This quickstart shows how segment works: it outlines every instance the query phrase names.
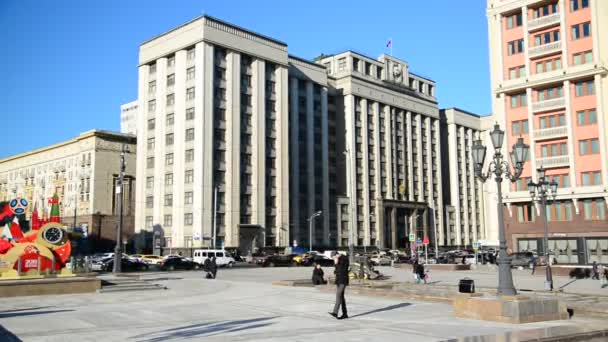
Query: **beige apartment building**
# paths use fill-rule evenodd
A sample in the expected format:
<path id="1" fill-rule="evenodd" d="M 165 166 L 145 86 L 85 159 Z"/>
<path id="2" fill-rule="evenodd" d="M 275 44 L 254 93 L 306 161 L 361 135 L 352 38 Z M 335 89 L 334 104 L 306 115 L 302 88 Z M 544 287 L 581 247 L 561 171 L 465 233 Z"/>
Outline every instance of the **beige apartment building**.
<path id="1" fill-rule="evenodd" d="M 24 153 L 8 157 L 0 160 L 0 202 L 16 197 L 26 198 L 29 203 L 26 216 L 30 218 L 35 207 L 40 217 L 49 216 L 50 208 L 48 201 L 55 194 L 59 195 L 61 218 L 61 222 L 69 227 L 77 226 L 86 229 L 95 249 L 100 250 L 110 250 L 116 241 L 117 207 L 118 196 L 115 192 L 119 170 L 121 146 L 124 144 L 132 152 L 126 154 L 126 160 L 124 210 L 124 237 L 129 239 L 133 236 L 135 201 L 134 191 L 136 158 L 134 153 L 136 146 L 136 136 L 101 130 L 91 130 L 83 133 L 72 139 Z"/>
<path id="2" fill-rule="evenodd" d="M 608 217 L 606 213 L 608 201 L 608 129 L 607 125 L 608 85 L 608 0 L 489 0 L 487 12 L 489 25 L 493 111 L 497 121 L 506 131 L 505 148 L 512 146 L 520 135 L 531 146 L 530 157 L 518 182 L 503 185 L 508 244 L 515 250 L 543 253 L 547 249 L 555 254 L 558 262 L 566 264 L 584 264 L 592 261 L 605 262 L 608 258 Z M 549 242 L 547 247 L 543 242 L 544 230 L 540 207 L 536 201 L 532 201 L 527 184 L 528 180 L 537 181 L 537 169 L 543 166 L 549 179 L 558 182 L 557 196 L 550 199 L 547 211 L 549 226 Z"/>

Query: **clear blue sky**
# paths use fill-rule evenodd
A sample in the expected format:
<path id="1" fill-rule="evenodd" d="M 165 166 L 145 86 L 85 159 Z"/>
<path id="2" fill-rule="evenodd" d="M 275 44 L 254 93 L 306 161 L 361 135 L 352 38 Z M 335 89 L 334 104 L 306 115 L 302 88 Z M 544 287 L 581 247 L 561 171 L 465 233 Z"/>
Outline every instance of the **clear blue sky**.
<path id="1" fill-rule="evenodd" d="M 138 47 L 141 42 L 204 13 L 288 43 L 289 53 L 309 60 L 321 53 L 333 53 L 351 49 L 375 58 L 387 51 L 385 44 L 390 36 L 393 40 L 393 54 L 409 63 L 412 71 L 437 81 L 437 94 L 441 108 L 455 106 L 479 114 L 490 114 L 489 60 L 485 0 L 433 0 L 421 1 L 405 0 L 369 1 L 282 1 L 108 0 L 87 1 L 83 0 L 0 0 L 0 38 L 2 45 L 0 56 L 0 108 L 3 125 L 0 158 L 68 139 L 90 129 L 120 130 L 120 105 L 136 99 Z"/>

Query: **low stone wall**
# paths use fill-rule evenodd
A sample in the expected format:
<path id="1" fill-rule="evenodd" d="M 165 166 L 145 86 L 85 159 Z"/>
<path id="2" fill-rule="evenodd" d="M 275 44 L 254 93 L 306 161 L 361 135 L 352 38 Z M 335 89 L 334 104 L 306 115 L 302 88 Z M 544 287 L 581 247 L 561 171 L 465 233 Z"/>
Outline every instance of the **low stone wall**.
<path id="1" fill-rule="evenodd" d="M 46 295 L 68 294 L 79 293 L 88 293 L 95 292 L 101 288 L 101 282 L 98 278 L 82 277 L 73 277 L 69 278 L 34 279 L 22 280 L 8 280 L 0 281 L 0 298 L 7 297 Z"/>
<path id="2" fill-rule="evenodd" d="M 432 270 L 439 271 L 466 271 L 471 270 L 471 265 L 465 264 L 425 264 L 424 267 L 429 270 L 434 271 Z M 397 268 L 407 268 L 411 269 L 413 265 L 409 264 L 395 264 L 394 267 Z"/>

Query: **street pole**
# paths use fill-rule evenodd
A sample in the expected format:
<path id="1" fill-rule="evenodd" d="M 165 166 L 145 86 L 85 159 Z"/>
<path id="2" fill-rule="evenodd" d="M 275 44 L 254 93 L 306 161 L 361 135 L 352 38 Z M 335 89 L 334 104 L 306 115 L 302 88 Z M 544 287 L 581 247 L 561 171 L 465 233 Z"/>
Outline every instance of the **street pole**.
<path id="1" fill-rule="evenodd" d="M 551 291 L 553 290 L 552 273 L 551 266 L 549 261 L 550 257 L 549 255 L 548 240 L 548 222 L 546 208 L 546 194 L 543 190 L 541 193 L 542 213 L 543 213 L 544 235 L 544 250 L 546 266 L 546 274 L 545 289 Z"/>
<path id="2" fill-rule="evenodd" d="M 313 223 L 313 219 L 311 216 L 309 219 L 309 252 L 312 252 L 312 235 Z"/>
<path id="3" fill-rule="evenodd" d="M 218 189 L 217 184 L 214 188 L 214 209 L 213 228 L 213 235 L 212 246 L 214 250 L 216 248 L 217 220 L 217 197 Z"/>
<path id="4" fill-rule="evenodd" d="M 77 198 L 78 194 L 77 192 L 74 196 L 74 210 L 73 227 L 73 231 L 75 230 L 77 222 Z"/>
<path id="5" fill-rule="evenodd" d="M 113 273 L 120 273 L 121 271 L 122 249 L 121 251 L 122 237 L 123 213 L 123 189 L 124 173 L 126 164 L 125 159 L 126 145 L 122 144 L 120 156 L 120 168 L 118 184 L 116 188 L 116 192 L 118 196 L 118 210 L 119 218 L 117 230 L 117 237 L 115 251 L 115 255 L 113 269 Z"/>
<path id="6" fill-rule="evenodd" d="M 483 182 L 490 178 L 494 177 L 497 188 L 497 213 L 499 233 L 499 282 L 497 292 L 498 296 L 512 296 L 517 294 L 513 281 L 511 270 L 511 259 L 507 252 L 507 244 L 503 210 L 502 191 L 502 185 L 503 177 L 512 182 L 516 181 L 521 176 L 529 151 L 529 145 L 525 144 L 522 137 L 517 139 L 517 143 L 513 145 L 513 149 L 510 155 L 511 165 L 503 158 L 502 148 L 505 132 L 496 124 L 490 135 L 494 150 L 494 154 L 488 168 L 487 174 L 483 172 L 484 163 L 486 152 L 486 148 L 480 139 L 476 140 L 472 147 L 473 157 L 475 165 L 475 176 Z M 511 166 L 514 172 L 511 172 Z"/>
<path id="7" fill-rule="evenodd" d="M 437 228 L 436 215 L 436 211 L 433 207 L 432 209 L 434 226 L 434 233 L 435 257 L 437 261 L 437 259 L 439 255 L 438 250 L 438 245 Z"/>

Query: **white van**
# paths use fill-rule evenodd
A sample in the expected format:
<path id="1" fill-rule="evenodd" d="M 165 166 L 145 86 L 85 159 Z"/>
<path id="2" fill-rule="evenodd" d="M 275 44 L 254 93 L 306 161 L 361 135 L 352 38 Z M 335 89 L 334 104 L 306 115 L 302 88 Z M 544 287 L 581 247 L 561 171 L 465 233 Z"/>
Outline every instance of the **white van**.
<path id="1" fill-rule="evenodd" d="M 235 260 L 228 252 L 224 250 L 202 249 L 194 250 L 193 258 L 194 262 L 203 265 L 206 259 L 215 256 L 216 258 L 216 264 L 220 267 L 224 266 L 231 267 L 235 264 Z"/>

